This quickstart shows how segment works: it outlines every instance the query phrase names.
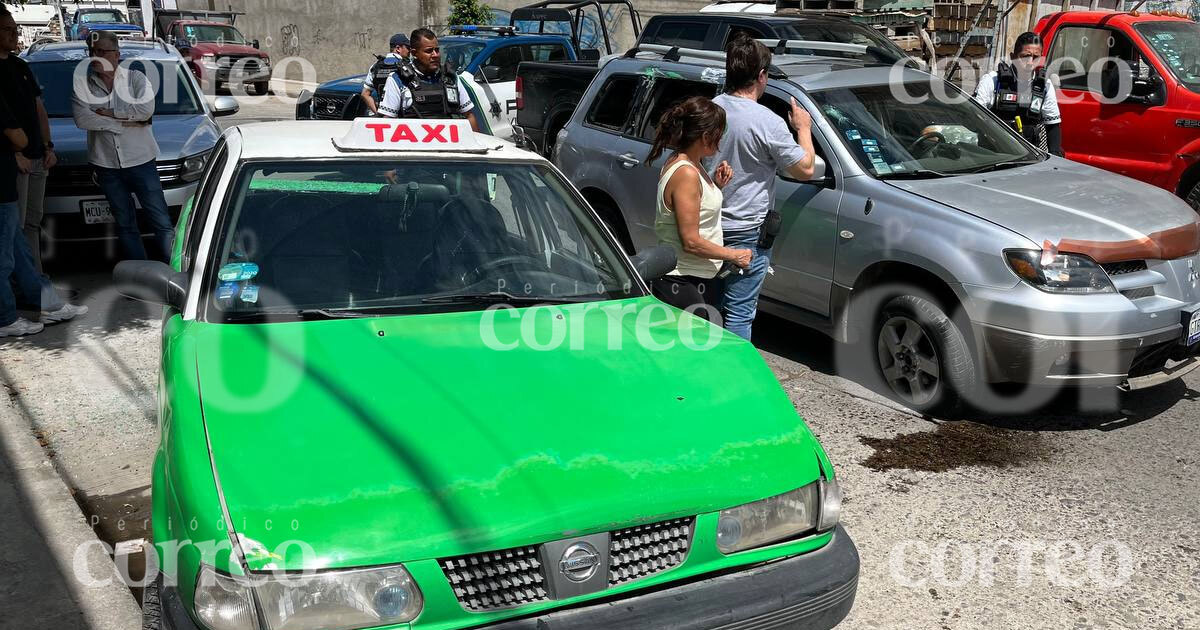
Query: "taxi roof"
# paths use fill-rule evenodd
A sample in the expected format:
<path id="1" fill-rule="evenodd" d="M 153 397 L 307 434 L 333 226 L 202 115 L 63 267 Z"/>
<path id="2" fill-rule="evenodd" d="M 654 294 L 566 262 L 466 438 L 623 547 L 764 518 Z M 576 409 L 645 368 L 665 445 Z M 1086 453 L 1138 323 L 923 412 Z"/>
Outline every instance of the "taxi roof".
<path id="1" fill-rule="evenodd" d="M 241 159 L 267 159 L 350 158 L 373 159 L 426 159 L 442 157 L 468 157 L 472 159 L 549 162 L 537 154 L 519 148 L 513 143 L 483 134 L 476 134 L 480 142 L 489 149 L 484 153 L 448 150 L 435 152 L 425 151 L 384 150 L 374 151 L 364 150 L 346 151 L 335 146 L 335 141 L 346 135 L 354 125 L 353 121 L 278 121 L 246 124 L 233 127 L 225 133 L 240 133 L 242 140 Z M 420 119 L 409 119 L 408 122 L 421 123 Z M 374 119 L 384 121 L 394 119 Z"/>

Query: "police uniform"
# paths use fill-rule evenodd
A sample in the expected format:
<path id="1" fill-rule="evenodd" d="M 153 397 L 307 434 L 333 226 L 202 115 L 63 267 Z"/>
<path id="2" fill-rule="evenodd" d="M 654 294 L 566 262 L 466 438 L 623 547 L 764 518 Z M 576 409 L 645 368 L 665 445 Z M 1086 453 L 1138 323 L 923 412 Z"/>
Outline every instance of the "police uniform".
<path id="1" fill-rule="evenodd" d="M 980 78 L 974 97 L 977 102 L 991 110 L 1036 146 L 1058 155 L 1062 155 L 1060 134 L 1058 127 L 1061 123 L 1061 116 L 1053 83 L 1045 75 L 1043 70 L 1039 70 L 1032 79 L 1021 85 L 1010 65 L 997 71 L 989 72 Z M 1007 102 L 997 103 L 998 95 Z"/>
<path id="2" fill-rule="evenodd" d="M 390 52 L 370 66 L 364 80 L 363 88 L 372 90 L 376 92 L 378 98 L 383 92 L 384 84 L 387 80 L 380 81 L 376 76 L 382 71 L 387 71 L 389 75 L 399 63 L 405 62 L 406 58 L 394 52 Z"/>
<path id="3" fill-rule="evenodd" d="M 400 78 L 399 73 L 394 73 L 388 78 L 384 92 L 384 98 L 379 107 L 379 115 L 394 118 L 462 118 L 472 111 L 474 106 L 469 93 L 461 78 L 456 76 L 453 89 L 445 80 L 441 71 L 431 77 L 416 71 L 414 80 L 406 85 Z"/>

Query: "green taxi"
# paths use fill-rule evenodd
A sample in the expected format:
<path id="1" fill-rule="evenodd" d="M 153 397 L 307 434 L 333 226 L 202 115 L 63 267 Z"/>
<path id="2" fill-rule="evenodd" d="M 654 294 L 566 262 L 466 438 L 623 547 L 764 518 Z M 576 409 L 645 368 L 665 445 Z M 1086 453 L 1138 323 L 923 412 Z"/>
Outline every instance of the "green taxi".
<path id="1" fill-rule="evenodd" d="M 164 305 L 159 393 L 161 438 L 152 471 L 153 539 L 158 571 L 143 596 L 146 628 L 226 630 L 302 630 L 368 628 L 828 628 L 839 624 L 853 605 L 859 570 L 857 549 L 839 522 L 841 493 L 827 457 L 752 344 L 652 297 L 645 282 L 674 268 L 671 250 L 653 247 L 629 259 L 584 200 L 548 161 L 506 143 L 473 133 L 462 121 L 265 122 L 229 129 L 215 148 L 194 201 L 181 217 L 173 263 L 126 261 L 113 272 L 124 293 Z"/>

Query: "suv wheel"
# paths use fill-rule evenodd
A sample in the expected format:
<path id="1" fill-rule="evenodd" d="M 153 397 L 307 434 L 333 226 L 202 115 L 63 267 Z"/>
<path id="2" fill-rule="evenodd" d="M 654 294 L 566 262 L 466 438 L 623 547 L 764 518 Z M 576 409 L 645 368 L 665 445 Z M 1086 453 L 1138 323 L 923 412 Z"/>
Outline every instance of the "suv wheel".
<path id="1" fill-rule="evenodd" d="M 945 413 L 955 410 L 976 383 L 976 369 L 970 348 L 960 328 L 931 297 L 916 295 L 900 295 L 889 299 L 877 312 L 871 335 L 866 341 L 873 346 L 876 371 L 893 398 L 917 411 Z"/>

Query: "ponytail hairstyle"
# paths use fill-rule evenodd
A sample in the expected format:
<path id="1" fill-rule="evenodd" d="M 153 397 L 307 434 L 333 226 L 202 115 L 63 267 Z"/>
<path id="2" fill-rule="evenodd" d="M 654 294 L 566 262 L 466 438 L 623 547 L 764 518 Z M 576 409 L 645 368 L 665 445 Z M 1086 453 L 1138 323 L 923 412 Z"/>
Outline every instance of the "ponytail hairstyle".
<path id="1" fill-rule="evenodd" d="M 724 109 L 714 103 L 709 98 L 701 96 L 693 96 L 673 106 L 663 113 L 657 126 L 656 134 L 645 165 L 648 166 L 668 149 L 673 150 L 682 150 L 701 139 L 715 144 L 721 140 L 726 128 L 726 115 Z"/>

